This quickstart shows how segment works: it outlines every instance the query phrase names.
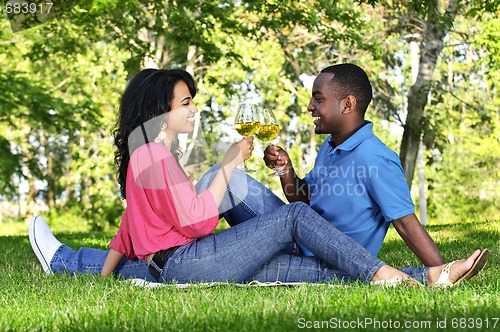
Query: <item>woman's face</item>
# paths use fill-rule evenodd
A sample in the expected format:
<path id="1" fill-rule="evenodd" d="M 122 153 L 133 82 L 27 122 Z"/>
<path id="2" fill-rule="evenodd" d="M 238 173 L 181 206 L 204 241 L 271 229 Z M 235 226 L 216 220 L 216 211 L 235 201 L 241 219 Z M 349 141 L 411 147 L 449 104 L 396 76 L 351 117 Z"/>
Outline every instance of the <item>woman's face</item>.
<path id="1" fill-rule="evenodd" d="M 180 81 L 175 85 L 172 103 L 171 111 L 166 113 L 167 134 L 169 132 L 174 135 L 181 133 L 188 133 L 192 132 L 194 127 L 195 115 L 198 111 L 193 103 L 193 99 L 188 87 L 184 81 Z"/>

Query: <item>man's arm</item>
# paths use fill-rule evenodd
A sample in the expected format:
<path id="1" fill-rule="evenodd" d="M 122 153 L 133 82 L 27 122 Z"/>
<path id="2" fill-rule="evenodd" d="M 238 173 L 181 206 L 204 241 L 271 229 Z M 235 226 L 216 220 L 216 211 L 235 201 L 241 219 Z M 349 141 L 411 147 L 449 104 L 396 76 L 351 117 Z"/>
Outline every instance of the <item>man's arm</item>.
<path id="1" fill-rule="evenodd" d="M 264 153 L 264 160 L 267 166 L 272 169 L 277 168 L 281 170 L 287 171 L 287 173 L 280 176 L 281 185 L 286 197 L 289 202 L 294 202 L 301 201 L 309 204 L 310 196 L 310 192 L 306 183 L 296 175 L 288 153 L 278 146 L 269 146 Z"/>
<path id="2" fill-rule="evenodd" d="M 413 213 L 404 217 L 397 219 L 392 222 L 398 233 L 410 249 L 419 259 L 425 266 L 434 266 L 443 264 L 444 262 L 439 250 L 427 231 L 423 228 L 415 214 Z"/>
<path id="3" fill-rule="evenodd" d="M 304 180 L 299 178 L 296 174 L 291 163 L 284 169 L 289 171 L 280 177 L 281 184 L 286 197 L 289 202 L 294 202 L 301 201 L 309 204 L 310 198 L 310 192 L 308 187 Z"/>

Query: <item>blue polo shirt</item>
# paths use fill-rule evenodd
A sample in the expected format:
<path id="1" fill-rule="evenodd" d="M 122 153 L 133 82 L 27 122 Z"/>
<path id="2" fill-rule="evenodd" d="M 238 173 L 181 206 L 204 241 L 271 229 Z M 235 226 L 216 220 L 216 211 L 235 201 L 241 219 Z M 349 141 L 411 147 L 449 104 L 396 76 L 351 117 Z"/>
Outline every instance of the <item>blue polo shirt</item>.
<path id="1" fill-rule="evenodd" d="M 376 256 L 381 247 L 391 221 L 405 216 L 414 213 L 414 207 L 398 155 L 387 147 L 380 139 L 373 134 L 373 123 L 365 120 L 365 125 L 339 146 L 334 145 L 330 135 L 323 144 L 316 159 L 314 167 L 304 178 L 312 194 L 309 205 L 324 218 L 345 234 L 352 238 Z M 313 256 L 310 251 L 301 246 L 307 256 Z"/>

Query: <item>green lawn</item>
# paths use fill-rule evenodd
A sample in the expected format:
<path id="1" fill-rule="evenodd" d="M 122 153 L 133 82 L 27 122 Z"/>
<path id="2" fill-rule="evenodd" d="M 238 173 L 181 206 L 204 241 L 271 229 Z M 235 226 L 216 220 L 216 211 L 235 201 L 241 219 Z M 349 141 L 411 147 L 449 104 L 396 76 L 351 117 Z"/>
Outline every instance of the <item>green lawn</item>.
<path id="1" fill-rule="evenodd" d="M 116 279 L 85 276 L 48 276 L 44 274 L 30 246 L 25 226 L 0 225 L 0 234 L 12 234 L 0 237 L 0 331 L 71 331 L 75 330 L 108 331 L 275 331 L 326 329 L 345 331 L 351 329 L 366 330 L 405 330 L 416 331 L 453 330 L 500 331 L 500 282 L 498 277 L 500 236 L 500 220 L 470 223 L 433 226 L 427 227 L 447 260 L 459 259 L 469 255 L 476 248 L 491 248 L 490 259 L 485 268 L 477 277 L 453 289 L 405 288 L 384 289 L 359 284 L 261 288 L 251 287 L 219 286 L 208 288 L 179 289 L 168 287 L 157 289 L 144 289 Z M 383 260 L 395 266 L 420 266 L 418 261 L 391 228 L 380 256 Z M 105 248 L 113 233 L 58 233 L 55 226 L 56 234 L 61 241 L 75 248 L 86 246 Z"/>

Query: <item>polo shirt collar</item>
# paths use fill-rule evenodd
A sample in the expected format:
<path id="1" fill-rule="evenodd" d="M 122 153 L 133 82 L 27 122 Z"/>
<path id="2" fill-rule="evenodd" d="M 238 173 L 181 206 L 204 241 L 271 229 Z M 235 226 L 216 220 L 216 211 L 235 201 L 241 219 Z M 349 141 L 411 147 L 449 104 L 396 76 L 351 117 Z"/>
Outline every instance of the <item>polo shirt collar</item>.
<path id="1" fill-rule="evenodd" d="M 335 146 L 331 135 L 330 134 L 329 143 L 333 151 L 338 150 L 351 151 L 364 141 L 373 136 L 374 136 L 373 131 L 373 123 L 365 119 L 364 125 L 350 137 L 348 139 L 338 146 Z"/>

